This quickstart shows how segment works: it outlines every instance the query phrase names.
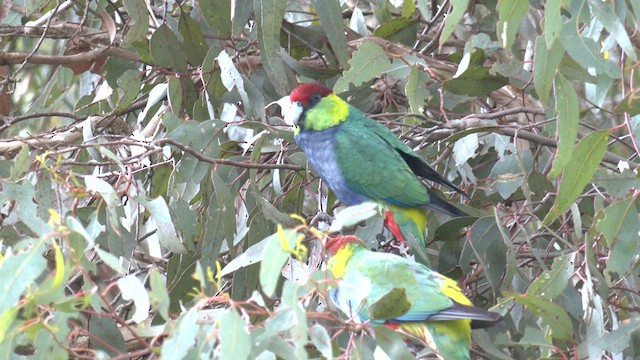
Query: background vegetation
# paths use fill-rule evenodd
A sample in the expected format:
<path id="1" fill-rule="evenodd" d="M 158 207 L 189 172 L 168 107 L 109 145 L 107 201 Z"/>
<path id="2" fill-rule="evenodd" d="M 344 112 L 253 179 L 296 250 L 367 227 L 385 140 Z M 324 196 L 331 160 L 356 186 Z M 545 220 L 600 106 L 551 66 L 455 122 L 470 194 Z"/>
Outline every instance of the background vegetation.
<path id="1" fill-rule="evenodd" d="M 474 303 L 503 313 L 500 326 L 474 332 L 474 357 L 492 359 L 631 359 L 640 356 L 638 243 L 640 238 L 638 158 L 640 126 L 638 60 L 640 9 L 639 1 L 561 0 L 419 0 L 301 1 L 271 0 L 153 1 L 5 0 L 0 3 L 2 46 L 0 54 L 0 206 L 0 358 L 224 358 L 297 359 L 346 356 L 369 359 L 376 343 L 394 359 L 413 357 L 398 336 L 384 328 L 362 327 L 340 317 L 323 303 L 327 282 L 318 240 L 327 230 L 331 217 L 315 216 L 319 210 L 338 217 L 332 231 L 367 220 L 354 230 L 372 246 L 394 247 L 381 232 L 381 219 L 367 206 L 338 213 L 333 196 L 323 189 L 272 102 L 287 94 L 299 82 L 318 80 L 398 134 L 472 198 L 464 204 L 473 217 L 453 219 L 434 214 L 428 227 L 432 260 L 439 271 L 458 280 Z"/>

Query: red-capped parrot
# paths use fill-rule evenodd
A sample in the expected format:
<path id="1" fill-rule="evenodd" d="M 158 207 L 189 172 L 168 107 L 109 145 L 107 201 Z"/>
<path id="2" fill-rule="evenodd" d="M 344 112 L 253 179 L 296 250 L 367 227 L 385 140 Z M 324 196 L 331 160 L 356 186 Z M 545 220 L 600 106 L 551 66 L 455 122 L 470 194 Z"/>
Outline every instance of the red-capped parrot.
<path id="1" fill-rule="evenodd" d="M 422 342 L 437 352 L 440 357 L 446 360 L 470 359 L 471 329 L 477 327 L 491 326 L 500 320 L 499 314 L 475 307 L 463 293 L 455 281 L 440 274 L 423 265 L 394 254 L 370 251 L 361 240 L 354 236 L 338 236 L 327 241 L 324 247 L 330 258 L 326 267 L 337 280 L 337 286 L 330 291 L 330 298 L 346 315 L 359 322 L 369 322 L 373 324 L 383 324 L 406 334 L 415 341 Z"/>
<path id="2" fill-rule="evenodd" d="M 347 205 L 356 205 L 366 201 L 382 203 L 386 210 L 385 224 L 399 240 L 406 241 L 426 260 L 426 248 L 424 236 L 428 208 L 454 216 L 468 215 L 438 196 L 422 182 L 423 178 L 445 186 L 465 196 L 465 192 L 444 178 L 389 130 L 337 96 L 329 89 L 317 83 L 306 83 L 296 87 L 289 96 L 277 101 L 281 106 L 285 121 L 297 125 L 295 139 L 316 171 L 340 201 Z"/>

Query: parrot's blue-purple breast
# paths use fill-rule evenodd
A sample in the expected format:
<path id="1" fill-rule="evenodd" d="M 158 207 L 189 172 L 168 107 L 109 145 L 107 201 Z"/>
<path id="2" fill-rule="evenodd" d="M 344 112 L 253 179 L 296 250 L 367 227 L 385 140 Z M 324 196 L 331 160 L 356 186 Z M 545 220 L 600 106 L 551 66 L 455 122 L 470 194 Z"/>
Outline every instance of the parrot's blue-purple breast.
<path id="1" fill-rule="evenodd" d="M 337 133 L 340 129 L 341 125 L 337 125 L 321 131 L 303 130 L 295 136 L 295 140 L 305 153 L 315 170 L 340 201 L 349 206 L 356 205 L 368 201 L 367 197 L 350 189 L 344 177 L 337 160 L 336 151 L 336 137 Z"/>

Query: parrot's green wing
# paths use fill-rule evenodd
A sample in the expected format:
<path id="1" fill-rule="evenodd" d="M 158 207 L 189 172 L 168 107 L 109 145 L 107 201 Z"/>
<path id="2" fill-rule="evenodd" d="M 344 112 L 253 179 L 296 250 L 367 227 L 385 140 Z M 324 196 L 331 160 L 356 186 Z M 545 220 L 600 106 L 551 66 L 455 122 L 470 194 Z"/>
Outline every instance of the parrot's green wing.
<path id="1" fill-rule="evenodd" d="M 468 215 L 447 202 L 425 186 L 417 175 L 419 175 L 458 190 L 460 190 L 440 176 L 392 133 L 382 125 L 370 119 L 359 111 L 351 106 L 349 119 L 343 122 L 336 134 L 336 160 L 348 186 L 352 191 L 362 194 L 374 201 L 383 202 L 406 207 L 426 207 L 455 216 L 463 216 Z M 425 176 L 428 171 L 434 174 Z"/>
<path id="2" fill-rule="evenodd" d="M 365 122 L 358 119 L 349 119 L 342 124 L 340 129 L 336 134 L 336 156 L 338 164 L 347 184 L 351 190 L 362 194 L 375 201 L 383 201 L 402 206 L 410 207 L 423 206 L 428 203 L 430 199 L 425 187 L 406 164 L 398 152 L 379 136 L 376 132 L 372 131 L 370 121 Z"/>
<path id="3" fill-rule="evenodd" d="M 367 117 L 365 114 L 354 108 L 350 108 L 354 111 L 350 112 L 355 119 L 366 119 L 372 132 L 373 132 L 387 143 L 391 147 L 397 151 L 414 174 L 447 187 L 457 192 L 466 197 L 469 197 L 465 192 L 444 178 L 428 164 L 416 153 L 387 128 L 381 124 Z"/>

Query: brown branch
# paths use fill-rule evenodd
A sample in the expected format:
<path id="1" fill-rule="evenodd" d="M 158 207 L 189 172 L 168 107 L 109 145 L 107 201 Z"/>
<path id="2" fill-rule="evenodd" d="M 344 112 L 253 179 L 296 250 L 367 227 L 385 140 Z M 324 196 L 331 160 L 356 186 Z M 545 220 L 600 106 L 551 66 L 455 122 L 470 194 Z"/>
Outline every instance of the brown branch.
<path id="1" fill-rule="evenodd" d="M 304 170 L 305 168 L 301 166 L 292 164 L 260 164 L 245 162 L 241 162 L 223 159 L 211 158 L 203 155 L 191 148 L 175 141 L 175 140 L 167 138 L 162 138 L 153 142 L 153 144 L 161 146 L 167 144 L 174 146 L 197 159 L 197 160 L 214 164 L 222 165 L 226 165 L 251 169 L 284 169 L 298 171 Z"/>
<path id="2" fill-rule="evenodd" d="M 137 55 L 122 49 L 113 47 L 105 48 L 92 50 L 82 53 L 70 55 L 39 55 L 35 54 L 29 57 L 29 54 L 25 53 L 14 52 L 8 53 L 0 51 L 0 65 L 17 64 L 24 62 L 28 57 L 28 62 L 34 64 L 65 65 L 76 63 L 92 62 L 102 57 L 109 56 L 118 57 L 133 61 L 139 61 L 140 59 Z"/>
<path id="3" fill-rule="evenodd" d="M 77 121 L 84 119 L 84 117 L 78 116 L 74 114 L 70 113 L 62 112 L 50 112 L 46 113 L 41 113 L 27 114 L 19 116 L 11 117 L 7 117 L 0 115 L 0 120 L 4 121 L 4 125 L 0 125 L 0 133 L 7 129 L 9 127 L 19 122 L 31 119 L 43 117 L 64 117 L 73 119 Z"/>

